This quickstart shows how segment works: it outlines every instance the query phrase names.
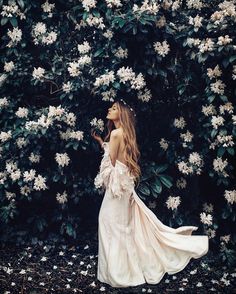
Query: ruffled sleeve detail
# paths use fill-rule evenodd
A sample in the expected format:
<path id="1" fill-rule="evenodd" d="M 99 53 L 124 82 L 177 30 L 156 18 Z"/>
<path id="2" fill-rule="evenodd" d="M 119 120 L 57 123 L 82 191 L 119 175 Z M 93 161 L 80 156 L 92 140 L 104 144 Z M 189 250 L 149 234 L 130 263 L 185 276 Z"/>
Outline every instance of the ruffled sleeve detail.
<path id="1" fill-rule="evenodd" d="M 95 178 L 94 183 L 97 188 L 110 189 L 111 194 L 115 198 L 121 199 L 121 197 L 126 195 L 131 196 L 134 186 L 134 177 L 130 176 L 128 171 L 128 167 L 119 161 L 116 161 L 115 167 L 113 166 L 110 158 L 109 151 L 109 147 L 108 142 L 103 142 L 104 152 L 102 160 L 100 166 L 99 172 Z"/>

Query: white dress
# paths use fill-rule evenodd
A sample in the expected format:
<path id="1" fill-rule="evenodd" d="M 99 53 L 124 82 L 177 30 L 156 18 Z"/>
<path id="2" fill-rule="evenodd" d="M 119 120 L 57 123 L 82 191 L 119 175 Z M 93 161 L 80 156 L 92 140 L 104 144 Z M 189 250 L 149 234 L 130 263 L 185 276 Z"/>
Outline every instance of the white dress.
<path id="1" fill-rule="evenodd" d="M 129 175 L 127 166 L 117 159 L 114 167 L 112 164 L 109 153 L 109 142 L 103 142 L 104 152 L 99 171 L 94 181 L 95 187 L 104 189 L 105 193 L 99 213 L 98 232 L 98 254 L 97 279 L 114 287 L 125 287 L 134 286 L 146 283 L 151 284 L 158 284 L 166 273 L 174 274 L 184 269 L 192 258 L 200 258 L 208 252 L 209 240 L 208 235 L 192 235 L 193 231 L 199 228 L 195 226 L 182 226 L 175 229 L 163 224 L 138 196 L 133 188 L 135 186 L 133 177 Z"/>

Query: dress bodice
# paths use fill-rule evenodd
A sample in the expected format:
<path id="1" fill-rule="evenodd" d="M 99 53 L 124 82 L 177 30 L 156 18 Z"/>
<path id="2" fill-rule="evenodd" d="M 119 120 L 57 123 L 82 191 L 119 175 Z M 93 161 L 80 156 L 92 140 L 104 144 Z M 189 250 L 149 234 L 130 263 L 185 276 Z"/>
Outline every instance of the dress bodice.
<path id="1" fill-rule="evenodd" d="M 114 197 L 121 198 L 125 194 L 131 194 L 133 190 L 134 186 L 134 177 L 130 175 L 128 167 L 125 164 L 118 160 L 117 159 L 114 167 L 112 164 L 109 151 L 109 142 L 103 142 L 102 146 L 104 147 L 104 152 L 103 157 L 101 161 L 99 172 L 95 178 L 94 183 L 96 188 L 101 188 L 110 189 Z"/>

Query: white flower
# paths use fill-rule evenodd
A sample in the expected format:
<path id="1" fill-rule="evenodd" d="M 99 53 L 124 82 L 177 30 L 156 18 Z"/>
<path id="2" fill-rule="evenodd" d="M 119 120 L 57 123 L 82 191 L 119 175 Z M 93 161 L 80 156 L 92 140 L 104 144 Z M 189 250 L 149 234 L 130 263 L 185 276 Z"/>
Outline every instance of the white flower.
<path id="1" fill-rule="evenodd" d="M 50 31 L 52 32 L 48 32 L 45 36 L 43 36 L 41 41 L 43 45 L 44 44 L 48 45 L 54 43 L 57 39 L 57 33 L 53 31 Z"/>
<path id="2" fill-rule="evenodd" d="M 28 116 L 28 114 L 29 110 L 27 108 L 23 107 L 19 107 L 17 111 L 16 112 L 16 116 L 20 117 L 18 118 L 23 118 Z"/>
<path id="3" fill-rule="evenodd" d="M 158 4 L 152 1 L 151 2 L 147 0 L 143 0 L 142 5 L 140 7 L 136 4 L 134 4 L 132 9 L 134 14 L 138 13 L 139 14 L 143 13 L 152 14 L 157 14 L 160 8 L 160 4 Z"/>
<path id="4" fill-rule="evenodd" d="M 221 116 L 217 116 L 213 115 L 211 119 L 211 123 L 214 129 L 218 129 L 218 127 L 224 125 L 224 123 L 225 119 Z"/>
<path id="5" fill-rule="evenodd" d="M 41 5 L 42 8 L 45 13 L 51 13 L 53 9 L 54 7 L 55 9 L 55 3 L 49 3 L 48 0 L 46 0 L 46 2 Z"/>
<path id="6" fill-rule="evenodd" d="M 15 193 L 6 191 L 5 194 L 7 199 L 10 200 L 16 197 L 16 194 Z"/>
<path id="7" fill-rule="evenodd" d="M 75 77 L 80 75 L 81 73 L 80 69 L 79 68 L 79 63 L 74 61 L 73 62 L 69 62 L 69 67 L 67 68 L 70 75 L 70 76 Z"/>
<path id="8" fill-rule="evenodd" d="M 41 261 L 46 261 L 48 258 L 45 256 L 44 255 L 41 259 Z"/>
<path id="9" fill-rule="evenodd" d="M 226 36 L 222 36 L 218 37 L 218 41 L 217 44 L 222 46 L 225 45 L 226 45 L 232 42 L 232 38 L 229 38 L 229 35 L 224 35 Z"/>
<path id="10" fill-rule="evenodd" d="M 68 165 L 70 160 L 70 159 L 67 153 L 56 153 L 55 158 L 55 159 L 58 164 L 58 165 L 63 167 Z"/>
<path id="11" fill-rule="evenodd" d="M 38 163 L 40 160 L 41 156 L 37 154 L 34 154 L 32 151 L 29 157 L 29 160 L 33 163 Z"/>
<path id="12" fill-rule="evenodd" d="M 187 4 L 188 9 L 193 9 L 191 8 L 195 9 L 202 10 L 200 9 L 204 6 L 203 5 L 202 1 L 198 0 L 187 0 L 186 4 Z"/>
<path id="13" fill-rule="evenodd" d="M 86 41 L 85 40 L 82 44 L 78 44 L 77 47 L 78 47 L 78 51 L 82 54 L 88 53 L 91 49 L 91 48 L 90 44 Z"/>
<path id="14" fill-rule="evenodd" d="M 102 100 L 107 101 L 115 102 L 114 101 L 115 96 L 116 98 L 116 91 L 114 89 L 110 89 L 110 90 L 102 92 L 101 94 L 103 98 L 102 99 Z"/>
<path id="15" fill-rule="evenodd" d="M 36 174 L 36 170 L 32 169 L 29 170 L 31 171 L 25 171 L 23 174 L 23 178 L 25 182 L 28 182 L 34 180 Z"/>
<path id="16" fill-rule="evenodd" d="M 68 201 L 67 197 L 69 196 L 67 194 L 65 190 L 62 194 L 58 193 L 57 194 L 56 198 L 59 203 L 62 204 L 63 204 Z"/>
<path id="17" fill-rule="evenodd" d="M 83 55 L 85 56 L 81 56 L 78 60 L 78 66 L 81 66 L 79 67 L 86 65 L 86 64 L 90 64 L 91 62 L 91 57 L 87 55 Z"/>
<path id="18" fill-rule="evenodd" d="M 39 22 L 37 23 L 35 23 L 37 24 L 33 27 L 32 32 L 35 37 L 37 37 L 46 33 L 47 30 L 46 25 L 45 23 Z"/>
<path id="19" fill-rule="evenodd" d="M 234 146 L 233 136 L 231 135 L 224 135 L 218 134 L 216 139 L 217 143 L 221 144 L 224 147 L 229 147 Z"/>
<path id="20" fill-rule="evenodd" d="M 121 59 L 129 57 L 128 56 L 128 49 L 123 49 L 120 45 L 119 47 L 115 53 L 114 55 L 119 58 Z"/>
<path id="21" fill-rule="evenodd" d="M 2 131 L 1 130 L 0 137 L 0 141 L 3 142 L 7 141 L 8 140 L 12 137 L 12 131 L 10 130 L 6 131 L 8 132 Z"/>
<path id="22" fill-rule="evenodd" d="M 103 22 L 103 17 L 95 17 L 91 14 L 89 14 L 89 16 L 85 19 L 87 20 L 85 20 L 88 25 L 92 27 L 94 26 L 98 28 L 99 29 L 104 29 L 106 27 L 104 23 Z"/>
<path id="23" fill-rule="evenodd" d="M 21 41 L 22 37 L 22 30 L 17 27 L 14 27 L 12 31 L 9 29 L 8 28 L 7 34 L 10 38 L 11 40 L 7 45 L 7 47 L 11 47 Z"/>
<path id="24" fill-rule="evenodd" d="M 205 212 L 201 212 L 203 213 L 200 213 L 200 219 L 203 224 L 212 225 L 212 215 L 210 214 L 206 214 Z"/>
<path id="25" fill-rule="evenodd" d="M 230 190 L 232 191 L 228 190 L 225 190 L 224 195 L 225 198 L 229 204 L 233 204 L 236 203 L 236 190 Z"/>
<path id="26" fill-rule="evenodd" d="M 5 62 L 4 67 L 4 71 L 9 72 L 11 72 L 15 67 L 15 66 L 13 62 L 14 61 L 9 61 L 11 62 Z"/>
<path id="27" fill-rule="evenodd" d="M 113 36 L 113 32 L 112 31 L 108 29 L 108 30 L 103 33 L 103 36 L 108 39 L 111 40 Z"/>
<path id="28" fill-rule="evenodd" d="M 139 73 L 136 77 L 131 80 L 131 88 L 134 89 L 139 90 L 146 86 L 146 83 L 142 74 L 143 73 Z"/>
<path id="29" fill-rule="evenodd" d="M 183 173 L 184 174 L 188 174 L 186 175 L 191 174 L 193 173 L 193 167 L 188 165 L 189 164 L 183 161 L 182 161 L 178 163 L 177 164 L 179 171 Z"/>
<path id="30" fill-rule="evenodd" d="M 227 102 L 223 105 L 220 105 L 219 108 L 221 114 L 225 114 L 225 112 L 228 112 L 229 114 L 233 114 L 234 108 L 233 104 L 231 103 L 233 102 Z"/>
<path id="31" fill-rule="evenodd" d="M 219 77 L 223 74 L 222 73 L 221 68 L 220 70 L 218 63 L 213 69 L 211 68 L 207 68 L 207 76 L 211 79 Z"/>
<path id="32" fill-rule="evenodd" d="M 69 80 L 67 83 L 63 83 L 62 88 L 65 93 L 69 93 L 72 89 L 72 84 Z"/>
<path id="33" fill-rule="evenodd" d="M 116 7 L 121 7 L 122 5 L 121 1 L 119 0 L 105 0 L 106 4 L 107 2 L 107 7 L 111 8 Z"/>
<path id="34" fill-rule="evenodd" d="M 167 150 L 169 145 L 166 139 L 162 138 L 161 139 L 159 142 L 161 148 L 166 151 Z"/>
<path id="35" fill-rule="evenodd" d="M 195 17 L 190 16 L 189 19 L 189 24 L 193 25 L 195 28 L 198 28 L 202 26 L 202 23 L 203 17 L 202 17 L 197 14 Z"/>
<path id="36" fill-rule="evenodd" d="M 211 104 L 209 105 L 202 106 L 202 111 L 205 116 L 208 116 L 216 114 L 216 110 L 214 105 Z"/>
<path id="37" fill-rule="evenodd" d="M 228 243 L 230 240 L 230 236 L 232 235 L 228 234 L 230 235 L 225 235 L 220 237 L 220 240 L 226 242 L 224 243 Z"/>
<path id="38" fill-rule="evenodd" d="M 170 51 L 170 47 L 166 40 L 162 42 L 154 42 L 153 47 L 154 45 L 154 50 L 161 56 L 165 57 L 169 52 Z"/>
<path id="39" fill-rule="evenodd" d="M 94 118 L 90 121 L 90 125 L 93 126 L 97 127 L 100 131 L 103 131 L 104 129 L 104 123 L 102 119 L 97 119 L 96 117 Z"/>
<path id="40" fill-rule="evenodd" d="M 198 287 L 202 287 L 204 285 L 200 282 L 199 282 L 195 285 Z"/>
<path id="41" fill-rule="evenodd" d="M 177 209 L 177 208 L 181 202 L 180 198 L 179 196 L 175 197 L 169 196 L 166 202 L 168 209 L 173 209 L 171 210 Z"/>
<path id="42" fill-rule="evenodd" d="M 121 82 L 125 84 L 128 81 L 135 79 L 135 74 L 132 69 L 133 68 L 126 66 L 128 67 L 124 67 L 124 66 L 120 68 L 117 72 L 118 77 L 119 77 Z"/>
<path id="43" fill-rule="evenodd" d="M 36 79 L 40 80 L 44 77 L 45 69 L 41 67 L 35 68 L 35 66 L 32 74 L 34 79 Z"/>
<path id="44" fill-rule="evenodd" d="M 137 96 L 138 99 L 144 102 L 149 102 L 147 101 L 151 100 L 152 97 L 151 92 L 149 89 L 145 88 L 143 92 L 142 91 L 138 91 Z"/>
<path id="45" fill-rule="evenodd" d="M 206 231 L 207 234 L 209 238 L 210 239 L 214 238 L 216 235 L 216 231 L 214 229 L 208 228 Z"/>
<path id="46" fill-rule="evenodd" d="M 226 168 L 228 164 L 228 160 L 227 157 L 224 161 L 221 157 L 217 157 L 217 158 L 213 160 L 213 167 L 216 172 L 220 174 L 221 172 L 223 176 L 227 177 L 229 175 L 225 172 L 225 168 Z"/>
<path id="47" fill-rule="evenodd" d="M 48 188 L 45 183 L 46 182 L 46 178 L 41 176 L 42 175 L 39 175 L 35 177 L 34 180 L 34 187 L 33 185 L 34 190 L 44 190 Z"/>
<path id="48" fill-rule="evenodd" d="M 95 0 L 82 0 L 82 5 L 86 12 L 87 11 L 89 12 L 91 8 L 95 8 L 96 6 L 97 1 Z"/>
<path id="49" fill-rule="evenodd" d="M 179 178 L 181 179 L 177 179 L 176 184 L 176 185 L 179 189 L 183 189 L 186 188 L 187 182 L 185 178 L 181 177 Z"/>
<path id="50" fill-rule="evenodd" d="M 184 142 L 192 142 L 192 140 L 194 136 L 188 129 L 186 132 L 187 133 L 182 133 L 180 134 L 180 138 L 184 140 Z"/>
<path id="51" fill-rule="evenodd" d="M 217 94 L 222 95 L 224 94 L 224 88 L 226 87 L 225 83 L 224 83 L 220 80 L 218 80 L 214 83 L 210 84 L 211 91 Z"/>
<path id="52" fill-rule="evenodd" d="M 195 152 L 192 152 L 189 156 L 189 161 L 190 163 L 198 166 L 202 166 L 203 162 L 203 161 L 199 153 Z"/>
<path id="53" fill-rule="evenodd" d="M 108 87 L 109 84 L 114 82 L 115 80 L 115 78 L 114 71 L 110 71 L 104 74 L 99 77 L 97 77 L 94 83 L 94 86 L 97 87 L 104 85 L 107 85 Z"/>
<path id="54" fill-rule="evenodd" d="M 9 105 L 9 102 L 7 98 L 5 96 L 4 98 L 0 98 L 0 108 L 3 108 Z"/>
<path id="55" fill-rule="evenodd" d="M 203 206 L 203 210 L 206 212 L 210 212 L 208 213 L 213 212 L 213 204 L 212 203 L 208 204 L 209 203 L 204 203 Z"/>
<path id="56" fill-rule="evenodd" d="M 10 4 L 9 2 L 9 5 L 4 5 L 2 6 L 2 10 L 1 14 L 3 17 L 7 17 L 10 18 L 17 15 L 20 10 L 19 9 L 18 5 L 15 4 L 17 3 L 12 3 Z"/>
<path id="57" fill-rule="evenodd" d="M 214 43 L 211 38 L 205 38 L 207 39 L 201 40 L 201 42 L 198 46 L 199 50 L 201 53 L 213 51 L 214 47 Z"/>
<path id="58" fill-rule="evenodd" d="M 174 119 L 174 123 L 173 123 L 176 128 L 178 128 L 182 129 L 186 126 L 186 122 L 184 118 L 185 117 L 180 116 L 182 117 L 176 118 Z"/>

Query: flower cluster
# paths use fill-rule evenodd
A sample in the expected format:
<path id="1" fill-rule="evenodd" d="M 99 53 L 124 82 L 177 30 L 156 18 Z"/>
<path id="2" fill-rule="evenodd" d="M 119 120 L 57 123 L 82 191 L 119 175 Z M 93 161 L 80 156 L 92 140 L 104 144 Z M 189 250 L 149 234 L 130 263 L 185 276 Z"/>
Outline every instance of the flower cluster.
<path id="1" fill-rule="evenodd" d="M 96 117 L 94 118 L 90 121 L 90 125 L 95 127 L 98 128 L 102 133 L 104 129 L 104 123 L 102 119 L 97 119 Z"/>
<path id="2" fill-rule="evenodd" d="M 170 47 L 166 40 L 162 42 L 154 42 L 153 46 L 155 51 L 156 51 L 157 54 L 163 57 L 164 57 L 169 53 L 170 49 Z"/>
<path id="3" fill-rule="evenodd" d="M 32 38 L 33 36 L 33 41 L 35 45 L 41 44 L 44 45 L 49 45 L 54 43 L 57 39 L 57 33 L 54 31 L 52 31 L 48 32 L 47 29 L 46 24 L 42 23 L 43 22 L 38 22 L 33 28 L 31 32 Z"/>
<path id="4" fill-rule="evenodd" d="M 144 13 L 156 15 L 159 12 L 160 6 L 161 5 L 154 2 L 146 0 L 145 0 L 141 3 L 143 4 L 139 7 L 137 4 L 134 4 L 132 9 L 134 14 L 140 14 Z"/>
<path id="5" fill-rule="evenodd" d="M 178 162 L 177 165 L 180 172 L 184 174 L 188 175 L 196 173 L 198 175 L 200 175 L 202 172 L 202 167 L 204 166 L 204 162 L 202 157 L 199 153 L 195 152 L 192 152 L 189 156 L 188 160 L 187 162 L 183 161 Z"/>
<path id="6" fill-rule="evenodd" d="M 172 210 L 177 209 L 181 202 L 181 200 L 179 196 L 175 197 L 171 196 L 169 196 L 166 202 L 167 208 Z"/>
<path id="7" fill-rule="evenodd" d="M 11 47 L 15 46 L 16 45 L 21 41 L 22 37 L 22 30 L 17 27 L 14 27 L 12 30 L 8 29 L 7 32 L 8 37 L 9 35 L 10 40 L 8 44 L 6 46 L 10 48 Z"/>

